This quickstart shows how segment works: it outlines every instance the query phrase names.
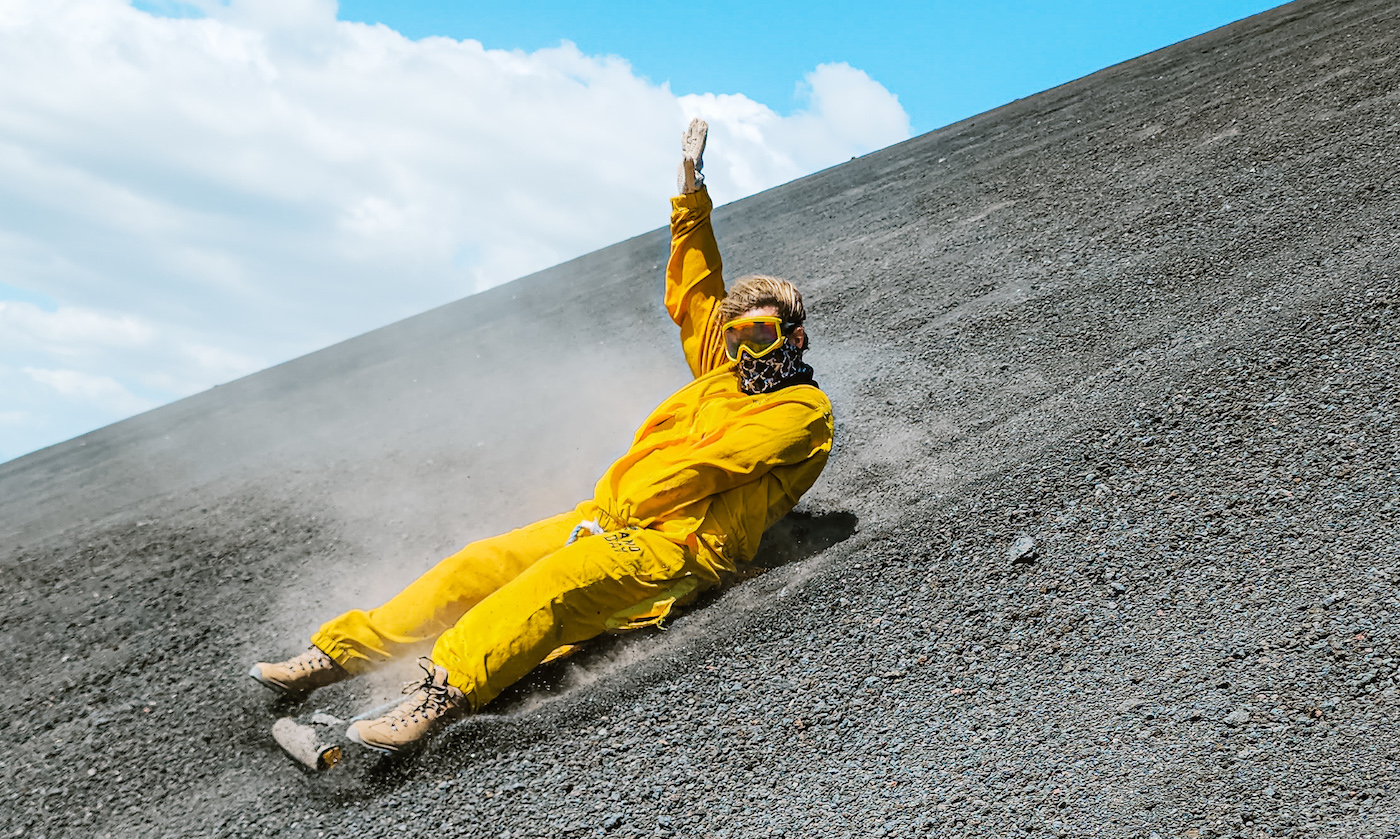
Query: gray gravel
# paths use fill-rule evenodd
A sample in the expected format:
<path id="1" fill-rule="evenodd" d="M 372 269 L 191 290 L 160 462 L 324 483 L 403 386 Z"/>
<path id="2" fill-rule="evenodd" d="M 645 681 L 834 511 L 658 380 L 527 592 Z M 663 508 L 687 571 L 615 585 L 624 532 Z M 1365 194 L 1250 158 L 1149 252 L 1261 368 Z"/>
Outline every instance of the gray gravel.
<path id="1" fill-rule="evenodd" d="M 1400 112 L 1399 7 L 1383 0 L 1296 3 L 727 207 L 716 215 L 731 274 L 760 268 L 802 279 L 812 301 L 813 360 L 838 412 L 838 448 L 829 470 L 755 572 L 659 631 L 604 641 L 576 659 L 544 669 L 410 760 L 357 756 L 336 772 L 311 777 L 278 754 L 266 731 L 276 715 L 320 709 L 344 717 L 393 693 L 406 670 L 324 691 L 299 708 L 276 705 L 242 674 L 257 656 L 294 652 L 321 618 L 392 591 L 457 542 L 558 509 L 582 493 L 650 405 L 684 378 L 678 354 L 654 298 L 665 239 L 657 232 L 0 467 L 0 733 L 0 836 L 1103 836 L 1120 837 L 1394 836 L 1400 833 L 1397 769 L 1400 453 L 1396 406 Z M 555 336 L 516 358 L 491 354 L 501 334 Z M 619 324 L 660 348 L 656 359 L 614 344 Z"/>

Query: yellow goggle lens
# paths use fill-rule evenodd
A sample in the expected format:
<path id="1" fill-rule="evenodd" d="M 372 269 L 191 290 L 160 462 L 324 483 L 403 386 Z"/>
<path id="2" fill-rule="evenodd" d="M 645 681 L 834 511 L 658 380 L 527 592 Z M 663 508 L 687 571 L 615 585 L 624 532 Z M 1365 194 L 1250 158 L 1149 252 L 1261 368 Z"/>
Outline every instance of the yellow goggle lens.
<path id="1" fill-rule="evenodd" d="M 760 316 L 732 321 L 724 326 L 723 337 L 726 355 L 732 360 L 737 360 L 741 352 L 749 354 L 752 358 L 762 358 L 779 347 L 786 338 L 784 324 L 781 318 L 773 316 Z"/>

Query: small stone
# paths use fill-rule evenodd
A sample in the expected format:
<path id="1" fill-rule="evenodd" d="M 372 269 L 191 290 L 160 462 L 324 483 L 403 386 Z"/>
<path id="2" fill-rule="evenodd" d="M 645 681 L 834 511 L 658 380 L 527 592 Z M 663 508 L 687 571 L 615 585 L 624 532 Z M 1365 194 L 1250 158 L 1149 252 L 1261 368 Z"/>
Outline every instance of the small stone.
<path id="1" fill-rule="evenodd" d="M 1232 726 L 1238 726 L 1248 723 L 1250 719 L 1250 711 L 1247 706 L 1241 706 L 1228 714 L 1224 719 L 1226 723 Z"/>
<path id="2" fill-rule="evenodd" d="M 1028 535 L 1023 535 L 1016 540 L 1008 550 L 1008 560 L 1013 564 L 1032 564 L 1038 555 L 1036 539 Z"/>

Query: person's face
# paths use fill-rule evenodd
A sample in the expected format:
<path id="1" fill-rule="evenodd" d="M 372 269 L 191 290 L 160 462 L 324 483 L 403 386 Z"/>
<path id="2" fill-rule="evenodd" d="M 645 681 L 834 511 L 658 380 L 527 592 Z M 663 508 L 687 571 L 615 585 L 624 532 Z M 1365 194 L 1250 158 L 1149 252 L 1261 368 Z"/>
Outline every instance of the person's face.
<path id="1" fill-rule="evenodd" d="M 764 316 L 778 317 L 779 313 L 778 309 L 774 304 L 765 306 L 756 307 L 741 314 L 737 319 Z M 796 326 L 787 337 L 786 342 L 798 349 L 805 349 L 807 341 L 804 326 Z"/>

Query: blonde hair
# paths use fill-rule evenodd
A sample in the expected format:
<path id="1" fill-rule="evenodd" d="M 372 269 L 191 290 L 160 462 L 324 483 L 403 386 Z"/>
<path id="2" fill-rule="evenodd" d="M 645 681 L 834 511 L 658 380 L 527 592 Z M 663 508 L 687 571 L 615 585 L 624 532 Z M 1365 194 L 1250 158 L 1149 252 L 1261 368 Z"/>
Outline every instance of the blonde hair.
<path id="1" fill-rule="evenodd" d="M 776 307 L 778 314 L 786 322 L 799 326 L 805 322 L 805 309 L 801 294 L 790 281 L 766 275 L 751 275 L 739 279 L 729 290 L 718 311 L 718 317 L 721 324 L 725 324 L 751 310 L 768 306 Z"/>

